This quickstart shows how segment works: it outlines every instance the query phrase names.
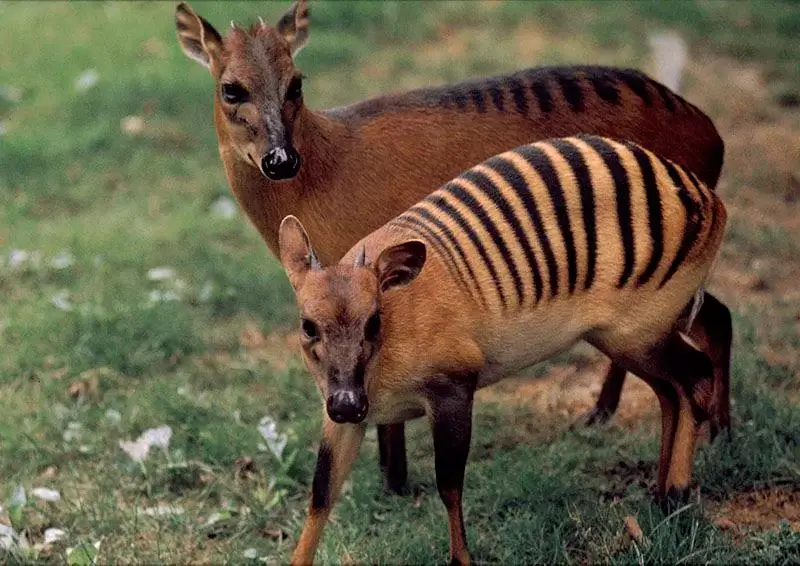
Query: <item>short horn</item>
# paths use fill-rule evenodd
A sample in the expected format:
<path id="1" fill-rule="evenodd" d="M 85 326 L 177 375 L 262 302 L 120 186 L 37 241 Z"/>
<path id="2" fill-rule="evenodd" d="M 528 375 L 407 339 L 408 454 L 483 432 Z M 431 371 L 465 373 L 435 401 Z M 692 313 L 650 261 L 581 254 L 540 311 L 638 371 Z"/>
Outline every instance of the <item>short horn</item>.
<path id="1" fill-rule="evenodd" d="M 266 29 L 268 27 L 262 17 L 259 16 L 258 19 L 260 23 L 262 29 Z"/>
<path id="2" fill-rule="evenodd" d="M 309 248 L 309 258 L 310 268 L 313 270 L 321 270 L 322 268 L 321 264 L 318 259 L 313 249 Z"/>
<path id="3" fill-rule="evenodd" d="M 356 258 L 354 263 L 354 267 L 364 267 L 366 263 L 366 254 L 365 245 L 362 245 L 362 248 L 360 253 Z"/>

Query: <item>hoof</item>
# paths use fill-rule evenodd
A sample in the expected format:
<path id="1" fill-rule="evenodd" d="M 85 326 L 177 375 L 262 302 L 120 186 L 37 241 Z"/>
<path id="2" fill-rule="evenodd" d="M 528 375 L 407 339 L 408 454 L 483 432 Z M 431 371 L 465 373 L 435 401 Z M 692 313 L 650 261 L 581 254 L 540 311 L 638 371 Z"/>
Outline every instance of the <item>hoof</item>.
<path id="1" fill-rule="evenodd" d="M 471 563 L 469 555 L 460 557 L 452 556 L 449 563 L 450 566 L 467 566 Z"/>
<path id="2" fill-rule="evenodd" d="M 709 438 L 712 443 L 721 433 L 725 433 L 721 436 L 725 442 L 732 442 L 732 432 L 729 418 L 718 418 L 712 418 L 709 424 Z"/>
<path id="3" fill-rule="evenodd" d="M 402 496 L 407 495 L 410 493 L 407 482 L 403 480 L 384 479 L 382 488 L 382 492 L 387 495 L 393 495 Z"/>
<path id="4" fill-rule="evenodd" d="M 685 505 L 689 499 L 689 488 L 680 488 L 673 486 L 668 491 L 660 506 L 665 515 L 670 515 Z"/>
<path id="5" fill-rule="evenodd" d="M 596 406 L 587 413 L 572 425 L 571 429 L 599 426 L 606 424 L 610 420 L 614 412 L 607 409 Z"/>

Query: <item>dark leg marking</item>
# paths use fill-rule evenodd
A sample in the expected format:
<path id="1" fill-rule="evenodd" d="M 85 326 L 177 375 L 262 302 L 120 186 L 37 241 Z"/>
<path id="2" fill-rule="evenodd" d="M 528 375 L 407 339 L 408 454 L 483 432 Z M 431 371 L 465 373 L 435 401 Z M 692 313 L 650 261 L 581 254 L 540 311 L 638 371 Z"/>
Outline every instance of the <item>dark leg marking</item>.
<path id="1" fill-rule="evenodd" d="M 330 500 L 331 477 L 332 465 L 332 452 L 329 444 L 323 440 L 320 445 L 317 460 L 315 473 L 312 485 L 312 498 L 311 505 L 313 509 L 322 509 L 328 507 Z"/>
<path id="2" fill-rule="evenodd" d="M 404 426 L 402 423 L 387 425 L 378 425 L 379 464 L 384 478 L 384 488 L 388 491 L 395 494 L 402 494 L 405 490 L 407 478 L 407 465 Z"/>
<path id="3" fill-rule="evenodd" d="M 574 174 L 580 190 L 582 214 L 587 243 L 587 270 L 583 289 L 589 289 L 593 282 L 596 270 L 597 254 L 597 242 L 596 213 L 594 191 L 589 170 L 582 153 L 573 143 L 563 139 L 559 139 L 550 143 L 562 155 L 570 166 Z"/>
<path id="4" fill-rule="evenodd" d="M 462 500 L 465 469 L 470 449 L 473 395 L 475 379 L 469 376 L 469 383 L 465 383 L 462 378 L 434 380 L 428 387 L 428 396 L 430 401 L 434 446 L 437 489 L 448 513 L 450 528 L 451 563 L 460 563 L 462 557 L 469 558 L 463 519 Z"/>
<path id="5" fill-rule="evenodd" d="M 623 269 L 617 284 L 618 288 L 624 287 L 633 273 L 635 258 L 635 244 L 632 221 L 630 185 L 627 173 L 616 150 L 607 142 L 596 136 L 586 136 L 582 139 L 599 153 L 612 177 L 616 191 L 617 212 L 624 253 L 624 262 Z"/>

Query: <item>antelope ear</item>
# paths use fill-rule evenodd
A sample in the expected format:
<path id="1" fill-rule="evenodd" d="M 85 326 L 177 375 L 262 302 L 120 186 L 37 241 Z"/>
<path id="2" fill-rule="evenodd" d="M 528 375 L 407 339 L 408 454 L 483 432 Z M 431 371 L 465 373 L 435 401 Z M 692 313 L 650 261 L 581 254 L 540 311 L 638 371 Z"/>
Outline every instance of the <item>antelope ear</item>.
<path id="1" fill-rule="evenodd" d="M 309 32 L 309 8 L 307 4 L 307 0 L 297 0 L 292 6 L 281 18 L 276 25 L 276 29 L 281 33 L 291 46 L 292 56 L 295 57 L 307 43 Z"/>
<path id="2" fill-rule="evenodd" d="M 294 289 L 297 290 L 302 284 L 309 269 L 322 269 L 311 246 L 309 237 L 301 222 L 294 215 L 288 215 L 283 220 L 279 228 L 279 250 L 280 260 Z"/>
<path id="3" fill-rule="evenodd" d="M 175 21 L 178 39 L 182 49 L 188 57 L 195 60 L 205 67 L 211 70 L 213 66 L 218 66 L 223 49 L 221 36 L 210 23 L 198 15 L 185 2 L 181 2 L 176 8 Z"/>
<path id="4" fill-rule="evenodd" d="M 421 240 L 410 240 L 386 249 L 381 253 L 376 262 L 376 267 L 381 291 L 385 292 L 389 289 L 410 283 L 419 275 L 426 261 L 426 246 Z"/>

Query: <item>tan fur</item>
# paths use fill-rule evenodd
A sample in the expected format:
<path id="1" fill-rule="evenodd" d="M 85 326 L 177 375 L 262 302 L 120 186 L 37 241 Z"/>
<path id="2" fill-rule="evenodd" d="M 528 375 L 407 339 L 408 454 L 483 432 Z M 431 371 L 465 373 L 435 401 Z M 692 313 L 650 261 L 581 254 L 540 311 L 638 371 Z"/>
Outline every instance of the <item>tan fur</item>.
<path id="1" fill-rule="evenodd" d="M 686 393 L 692 382 L 664 372 L 663 361 L 656 360 L 671 337 L 682 341 L 674 326 L 706 278 L 722 241 L 726 218 L 725 207 L 712 191 L 677 170 L 700 213 L 699 232 L 676 272 L 662 287 L 660 280 L 680 248 L 689 221 L 678 189 L 660 159 L 647 151 L 661 201 L 664 253 L 652 279 L 638 285 L 634 276 L 643 270 L 651 254 L 644 182 L 630 145 L 604 139 L 629 174 L 634 242 L 641 245 L 634 257 L 632 278 L 622 287 L 618 283 L 622 267 L 621 234 L 617 212 L 618 187 L 586 137 L 566 139 L 579 148 L 590 167 L 596 205 L 598 259 L 595 283 L 570 294 L 566 286 L 566 244 L 556 218 L 556 208 L 545 187 L 540 168 L 516 149 L 475 167 L 475 171 L 497 171 L 502 161 L 518 164 L 528 187 L 511 187 L 498 172 L 494 184 L 509 198 L 528 190 L 539 205 L 550 242 L 563 241 L 555 247 L 561 291 L 537 304 L 513 304 L 501 310 L 496 299 L 482 307 L 471 289 L 455 282 L 443 256 L 429 247 L 423 269 L 410 284 L 383 293 L 376 291 L 382 270 L 380 257 L 418 235 L 401 223 L 421 206 L 444 219 L 434 204 L 440 197 L 463 215 L 483 243 L 492 239 L 470 207 L 456 203 L 450 188 L 469 186 L 476 206 L 487 208 L 492 225 L 503 225 L 498 211 L 491 208 L 486 193 L 474 188 L 464 175 L 439 189 L 424 201 L 361 240 L 336 265 L 314 272 L 293 264 L 285 265 L 293 281 L 307 272 L 305 284 L 296 292 L 301 312 L 320 317 L 319 324 L 334 329 L 344 312 L 361 319 L 378 305 L 384 321 L 380 349 L 369 355 L 365 381 L 371 408 L 366 421 L 383 424 L 402 421 L 425 410 L 429 383 L 442 375 L 460 376 L 477 374 L 479 388 L 491 384 L 518 369 L 529 366 L 585 338 L 619 364 L 643 374 L 662 400 L 663 433 L 659 472 L 659 497 L 671 489 L 685 489 L 689 485 L 697 424 L 694 412 L 703 395 Z M 562 185 L 572 233 L 580 233 L 583 224 L 577 195 L 583 188 L 550 142 L 532 144 L 550 158 Z M 483 262 L 464 231 L 451 222 L 447 227 L 456 232 L 478 281 L 486 284 L 486 274 L 477 269 Z M 281 240 L 304 243 L 303 227 L 290 217 L 283 222 Z M 318 372 L 318 362 L 306 355 L 305 361 L 323 392 L 327 378 Z M 451 551 L 461 552 L 461 544 L 451 516 Z M 305 252 L 302 244 L 298 249 L 282 248 L 282 254 L 292 257 Z M 354 261 L 365 251 L 368 267 L 353 268 Z M 504 262 L 496 248 L 488 247 L 498 266 Z M 321 526 L 313 521 L 307 528 L 315 531 Z M 510 254 L 518 264 L 522 253 Z M 517 219 L 526 218 L 519 209 Z"/>

